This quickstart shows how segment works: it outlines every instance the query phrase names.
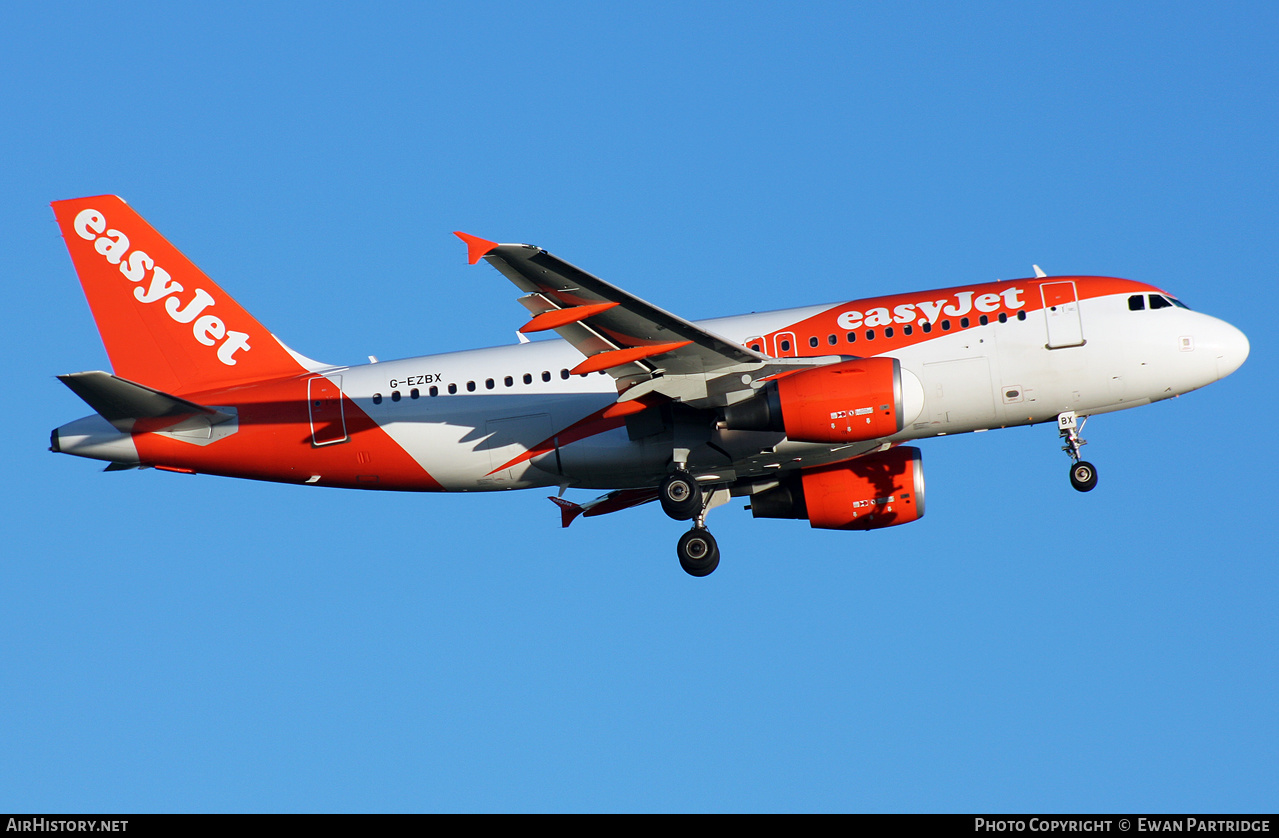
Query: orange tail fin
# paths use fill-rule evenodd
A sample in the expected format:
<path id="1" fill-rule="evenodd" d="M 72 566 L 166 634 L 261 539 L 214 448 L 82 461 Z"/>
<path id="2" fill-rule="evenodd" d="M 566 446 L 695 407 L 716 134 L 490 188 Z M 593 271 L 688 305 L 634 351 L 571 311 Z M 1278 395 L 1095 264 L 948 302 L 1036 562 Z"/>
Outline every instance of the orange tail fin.
<path id="1" fill-rule="evenodd" d="M 174 394 L 196 392 L 250 381 L 305 373 L 305 368 L 264 327 L 117 196 L 102 196 L 53 202 L 53 209 L 116 375 Z"/>

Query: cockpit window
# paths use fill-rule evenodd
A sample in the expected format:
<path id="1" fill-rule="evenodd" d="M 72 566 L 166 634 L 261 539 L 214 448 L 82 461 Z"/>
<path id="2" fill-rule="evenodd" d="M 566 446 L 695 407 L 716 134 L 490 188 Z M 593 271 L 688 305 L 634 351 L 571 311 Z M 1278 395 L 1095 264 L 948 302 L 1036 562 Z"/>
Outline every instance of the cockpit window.
<path id="1" fill-rule="evenodd" d="M 1179 300 L 1170 296 L 1160 294 L 1138 295 L 1128 296 L 1128 308 L 1132 311 L 1140 311 L 1145 310 L 1147 296 L 1149 300 L 1149 309 L 1153 310 L 1174 307 L 1190 310 L 1187 306 Z"/>

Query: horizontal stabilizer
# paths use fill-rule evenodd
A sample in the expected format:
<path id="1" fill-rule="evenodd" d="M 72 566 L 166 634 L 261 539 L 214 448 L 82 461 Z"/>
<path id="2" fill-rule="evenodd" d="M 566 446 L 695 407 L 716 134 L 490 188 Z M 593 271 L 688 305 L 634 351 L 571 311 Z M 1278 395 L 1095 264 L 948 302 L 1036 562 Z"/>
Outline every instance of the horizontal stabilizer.
<path id="1" fill-rule="evenodd" d="M 193 415 L 204 415 L 214 425 L 232 418 L 230 414 L 224 413 L 116 376 L 103 371 L 91 371 L 61 375 L 57 377 L 101 416 L 122 432 L 129 432 L 135 420 L 148 419 L 173 418 L 175 422 Z"/>

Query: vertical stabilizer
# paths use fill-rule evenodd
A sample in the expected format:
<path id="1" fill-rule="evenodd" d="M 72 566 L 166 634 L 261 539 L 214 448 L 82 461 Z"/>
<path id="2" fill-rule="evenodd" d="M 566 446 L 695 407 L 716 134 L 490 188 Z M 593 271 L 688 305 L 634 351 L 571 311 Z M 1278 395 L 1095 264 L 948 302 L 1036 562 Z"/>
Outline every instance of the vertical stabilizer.
<path id="1" fill-rule="evenodd" d="M 186 393 L 306 372 L 299 362 L 255 319 L 122 200 L 112 195 L 53 202 L 52 206 L 116 375 L 168 393 Z"/>

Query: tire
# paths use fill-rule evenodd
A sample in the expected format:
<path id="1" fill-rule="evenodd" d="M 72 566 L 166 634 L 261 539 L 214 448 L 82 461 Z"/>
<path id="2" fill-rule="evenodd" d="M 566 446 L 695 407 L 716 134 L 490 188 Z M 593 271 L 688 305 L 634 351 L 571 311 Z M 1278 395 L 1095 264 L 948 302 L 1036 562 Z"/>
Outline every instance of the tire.
<path id="1" fill-rule="evenodd" d="M 1070 481 L 1073 488 L 1080 492 L 1089 492 L 1096 486 L 1098 478 L 1097 471 L 1091 463 L 1084 461 L 1079 461 L 1071 466 L 1070 473 Z"/>
<path id="2" fill-rule="evenodd" d="M 674 520 L 690 520 L 702 510 L 702 494 L 700 486 L 690 473 L 683 471 L 677 471 L 665 478 L 659 487 L 659 499 L 664 512 Z"/>
<path id="3" fill-rule="evenodd" d="M 684 534 L 678 542 L 677 550 L 681 566 L 685 572 L 694 577 L 704 577 L 713 572 L 719 564 L 720 554 L 716 540 L 705 528 L 695 527 Z"/>

